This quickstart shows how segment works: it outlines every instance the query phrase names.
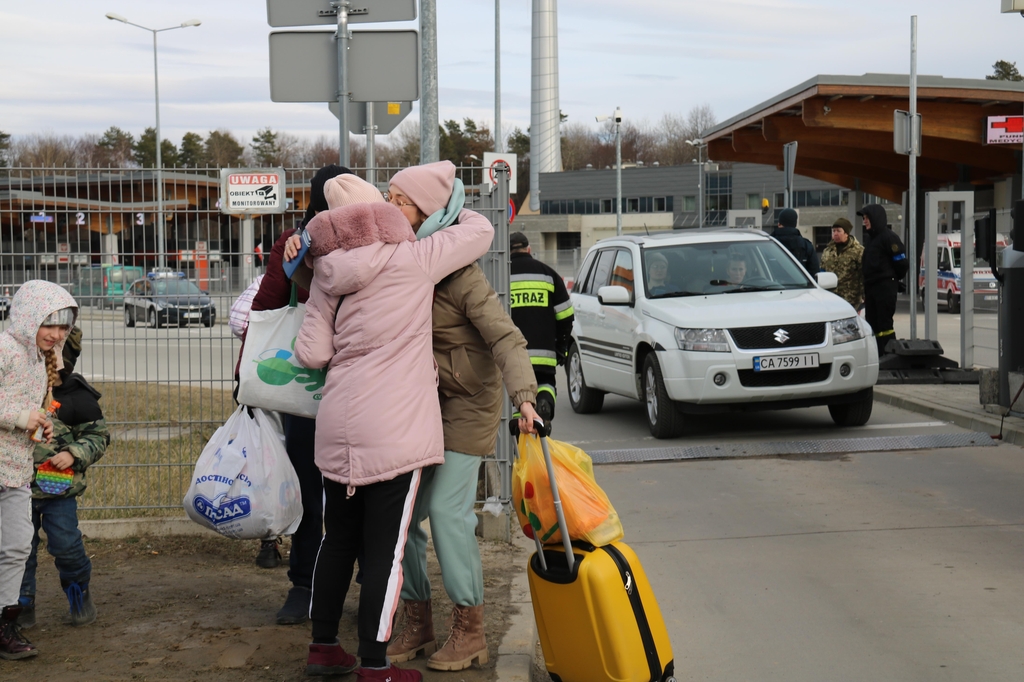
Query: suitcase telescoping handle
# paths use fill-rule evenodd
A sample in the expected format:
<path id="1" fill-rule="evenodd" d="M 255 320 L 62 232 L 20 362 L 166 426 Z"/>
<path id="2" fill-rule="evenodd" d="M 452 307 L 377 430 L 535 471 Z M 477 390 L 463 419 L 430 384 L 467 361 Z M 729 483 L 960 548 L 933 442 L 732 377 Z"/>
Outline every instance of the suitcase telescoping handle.
<path id="1" fill-rule="evenodd" d="M 540 439 L 550 484 L 556 515 L 558 521 L 566 556 L 568 570 L 571 574 L 574 567 L 574 556 L 555 475 L 553 464 L 548 445 L 548 437 L 551 432 L 551 425 L 545 423 L 540 419 L 536 419 L 535 423 Z M 546 562 L 540 540 L 534 535 L 538 553 L 538 557 L 543 568 L 547 570 Z M 518 438 L 520 431 L 518 425 L 518 420 L 513 419 L 509 422 L 510 432 L 514 438 Z"/>

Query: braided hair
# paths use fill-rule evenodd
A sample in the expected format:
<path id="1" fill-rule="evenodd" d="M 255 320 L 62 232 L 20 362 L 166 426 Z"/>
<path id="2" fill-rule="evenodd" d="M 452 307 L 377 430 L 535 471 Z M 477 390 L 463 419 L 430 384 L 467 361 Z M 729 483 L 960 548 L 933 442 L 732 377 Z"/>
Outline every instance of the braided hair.
<path id="1" fill-rule="evenodd" d="M 54 349 L 43 351 L 47 376 L 48 389 L 61 385 L 62 381 L 59 375 L 57 361 L 57 355 Z"/>

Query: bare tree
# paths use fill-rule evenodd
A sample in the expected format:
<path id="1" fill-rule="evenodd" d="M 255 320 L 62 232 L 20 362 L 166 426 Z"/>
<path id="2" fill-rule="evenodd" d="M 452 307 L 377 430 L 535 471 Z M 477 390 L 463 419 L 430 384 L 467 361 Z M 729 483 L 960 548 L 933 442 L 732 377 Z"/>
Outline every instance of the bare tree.
<path id="1" fill-rule="evenodd" d="M 75 167 L 78 159 L 76 152 L 77 140 L 69 135 L 58 135 L 54 133 L 44 133 L 15 138 L 11 145 L 11 155 L 14 161 L 14 165 L 36 167 Z"/>
<path id="2" fill-rule="evenodd" d="M 599 143 L 598 135 L 581 122 L 565 124 L 561 126 L 561 149 L 563 170 L 576 170 L 585 168 L 588 163 L 593 163 L 593 151 Z"/>
<path id="3" fill-rule="evenodd" d="M 685 140 L 692 139 L 684 116 L 666 113 L 663 117 L 660 124 L 660 146 L 658 162 L 662 165 L 681 165 L 687 163 L 696 158 L 696 154 L 691 146 L 685 144 Z"/>
<path id="4" fill-rule="evenodd" d="M 339 156 L 337 141 L 332 139 L 325 135 L 321 135 L 303 145 L 298 156 L 298 165 L 311 168 L 319 168 L 332 164 L 337 164 Z"/>
<path id="5" fill-rule="evenodd" d="M 717 120 L 712 107 L 708 102 L 694 107 L 688 112 L 687 119 L 687 123 L 688 131 L 692 139 L 701 137 L 705 132 L 716 125 Z"/>
<path id="6" fill-rule="evenodd" d="M 382 137 L 376 138 L 378 143 L 376 149 L 377 163 L 378 167 L 402 168 L 419 163 L 420 149 L 420 135 L 418 123 L 408 120 L 401 124 L 390 134 L 386 138 L 386 142 L 381 144 Z"/>

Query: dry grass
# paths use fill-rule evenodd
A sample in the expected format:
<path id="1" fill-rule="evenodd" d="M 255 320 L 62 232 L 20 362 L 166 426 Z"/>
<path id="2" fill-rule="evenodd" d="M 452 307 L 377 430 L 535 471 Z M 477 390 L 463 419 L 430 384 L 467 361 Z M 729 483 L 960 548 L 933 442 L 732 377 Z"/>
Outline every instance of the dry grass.
<path id="1" fill-rule="evenodd" d="M 236 408 L 230 392 L 221 389 L 151 383 L 97 383 L 96 387 L 103 395 L 100 403 L 111 431 L 112 441 L 103 458 L 88 471 L 88 489 L 79 501 L 81 518 L 119 518 L 145 516 L 165 516 L 181 510 L 181 501 L 188 487 L 194 465 L 209 438 Z"/>

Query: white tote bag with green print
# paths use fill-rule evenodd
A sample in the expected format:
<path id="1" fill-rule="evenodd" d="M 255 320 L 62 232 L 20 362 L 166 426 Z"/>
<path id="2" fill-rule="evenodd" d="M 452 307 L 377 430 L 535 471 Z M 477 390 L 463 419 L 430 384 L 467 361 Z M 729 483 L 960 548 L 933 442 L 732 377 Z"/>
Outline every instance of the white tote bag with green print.
<path id="1" fill-rule="evenodd" d="M 283 308 L 266 311 L 251 311 L 239 369 L 239 383 L 238 402 L 243 405 L 305 417 L 314 418 L 317 413 L 326 377 L 326 369 L 307 369 L 300 364 L 295 356 L 295 342 L 305 314 L 305 305 L 297 303 L 294 283 L 290 304 Z"/>

